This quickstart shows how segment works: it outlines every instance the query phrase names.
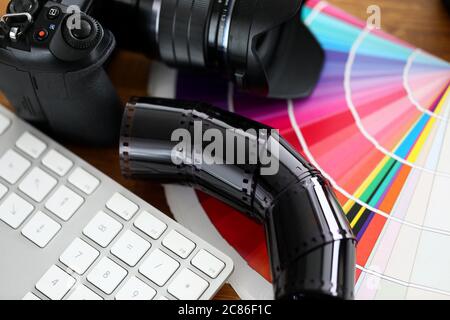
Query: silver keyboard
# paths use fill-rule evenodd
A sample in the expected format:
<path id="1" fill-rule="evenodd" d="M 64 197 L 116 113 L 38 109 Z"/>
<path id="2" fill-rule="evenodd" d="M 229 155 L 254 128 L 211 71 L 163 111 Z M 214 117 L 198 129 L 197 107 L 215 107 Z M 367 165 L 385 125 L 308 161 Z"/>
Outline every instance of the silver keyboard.
<path id="1" fill-rule="evenodd" d="M 0 299 L 22 299 L 57 300 L 64 299 L 87 300 L 103 299 L 148 300 L 169 300 L 174 299 L 191 300 L 212 298 L 225 282 L 233 270 L 233 263 L 230 258 L 109 178 L 4 108 L 0 105 Z"/>

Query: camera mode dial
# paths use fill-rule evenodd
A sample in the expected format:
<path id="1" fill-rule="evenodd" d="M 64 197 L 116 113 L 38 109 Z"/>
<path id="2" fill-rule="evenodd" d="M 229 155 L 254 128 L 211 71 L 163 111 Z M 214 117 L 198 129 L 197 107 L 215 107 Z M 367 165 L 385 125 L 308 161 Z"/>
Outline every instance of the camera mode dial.
<path id="1" fill-rule="evenodd" d="M 75 49 L 82 50 L 91 49 L 95 47 L 100 41 L 102 37 L 103 31 L 102 27 L 96 20 L 91 17 L 84 14 L 79 14 L 75 13 L 66 19 L 62 27 L 64 39 L 68 45 Z"/>
<path id="2" fill-rule="evenodd" d="M 39 8 L 39 4 L 37 0 L 14 0 L 9 3 L 8 9 L 8 13 L 13 13 L 11 14 L 18 13 L 29 13 L 32 15 L 34 15 L 38 9 Z"/>

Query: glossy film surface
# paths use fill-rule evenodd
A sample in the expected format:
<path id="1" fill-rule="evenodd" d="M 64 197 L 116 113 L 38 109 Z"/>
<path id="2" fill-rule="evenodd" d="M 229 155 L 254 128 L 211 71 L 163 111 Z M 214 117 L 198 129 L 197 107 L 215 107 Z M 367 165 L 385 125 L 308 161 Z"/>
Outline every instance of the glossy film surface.
<path id="1" fill-rule="evenodd" d="M 169 183 L 178 183 L 190 185 L 220 199 L 265 225 L 276 299 L 303 299 L 322 297 L 353 298 L 355 263 L 355 238 L 329 184 L 316 169 L 275 132 L 258 123 L 207 105 L 153 98 L 140 98 L 129 103 L 123 119 L 121 145 L 121 164 L 124 175 L 128 177 L 149 179 Z M 213 164 L 197 161 L 196 146 L 194 142 L 190 153 L 178 149 L 177 156 L 182 158 L 181 164 L 175 165 L 173 161 L 173 152 L 177 147 L 178 141 L 171 141 L 172 133 L 181 127 L 194 135 L 197 121 L 203 122 L 202 133 L 209 129 L 234 132 L 237 137 L 247 139 L 246 152 L 250 150 L 252 141 L 256 141 L 259 153 L 268 151 L 280 161 L 278 173 L 271 175 L 260 174 L 264 165 L 259 160 L 254 165 L 249 162 L 234 165 Z M 249 129 L 255 129 L 256 135 L 252 136 Z M 227 155 L 225 151 L 222 155 L 226 164 Z M 265 132 L 269 133 L 267 137 L 263 136 Z"/>

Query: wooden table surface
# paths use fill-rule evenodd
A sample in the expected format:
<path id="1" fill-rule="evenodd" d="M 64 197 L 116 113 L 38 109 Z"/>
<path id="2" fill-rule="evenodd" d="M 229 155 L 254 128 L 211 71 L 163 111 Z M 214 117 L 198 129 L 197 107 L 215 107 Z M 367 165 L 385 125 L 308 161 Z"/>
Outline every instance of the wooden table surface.
<path id="1" fill-rule="evenodd" d="M 450 18 L 440 0 L 328 0 L 329 3 L 336 5 L 362 19 L 367 19 L 367 6 L 375 4 L 380 5 L 382 16 L 382 29 L 450 62 Z M 95 149 L 82 146 L 67 145 L 68 148 L 93 165 L 162 211 L 170 215 L 170 211 L 168 207 L 162 187 L 148 182 L 131 181 L 123 178 L 120 173 L 118 154 L 117 148 L 101 149 Z M 121 97 L 125 103 L 131 96 L 146 96 L 148 77 L 151 71 L 151 62 L 143 55 L 122 51 L 117 54 L 109 68 L 110 75 Z M 217 295 L 215 299 L 238 299 L 237 293 L 227 284 Z M 0 0 L 0 13 L 4 7 L 8 0 Z M 8 105 L 6 100 L 0 93 L 0 103 Z"/>

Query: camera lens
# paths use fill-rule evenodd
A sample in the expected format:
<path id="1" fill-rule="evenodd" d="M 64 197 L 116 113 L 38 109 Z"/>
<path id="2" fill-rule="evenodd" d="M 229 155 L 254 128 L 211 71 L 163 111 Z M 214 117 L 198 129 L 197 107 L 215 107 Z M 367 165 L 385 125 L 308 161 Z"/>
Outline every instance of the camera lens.
<path id="1" fill-rule="evenodd" d="M 98 7 L 97 16 L 105 26 L 112 30 L 118 39 L 119 45 L 134 49 L 140 49 L 174 67 L 184 67 L 210 69 L 218 71 L 232 80 L 242 89 L 274 98 L 298 98 L 310 95 L 319 78 L 324 60 L 324 53 L 317 41 L 299 19 L 304 0 L 150 0 L 146 1 L 128 0 L 112 0 L 106 5 Z"/>

